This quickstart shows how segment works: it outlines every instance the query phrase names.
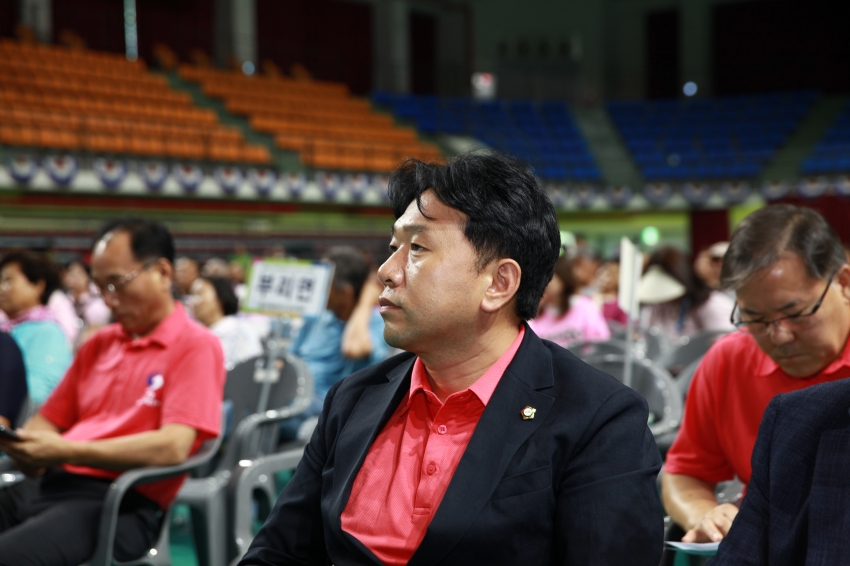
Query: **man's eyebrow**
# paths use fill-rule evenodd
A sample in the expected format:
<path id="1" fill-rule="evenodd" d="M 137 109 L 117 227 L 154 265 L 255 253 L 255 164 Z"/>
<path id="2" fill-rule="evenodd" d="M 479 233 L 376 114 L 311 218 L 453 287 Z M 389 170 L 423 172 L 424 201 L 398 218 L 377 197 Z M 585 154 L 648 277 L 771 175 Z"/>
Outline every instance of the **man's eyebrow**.
<path id="1" fill-rule="evenodd" d="M 800 302 L 799 300 L 794 300 L 774 310 L 783 311 L 799 306 Z M 739 306 L 740 312 L 752 315 L 759 315 L 759 312 L 744 308 Z"/>
<path id="2" fill-rule="evenodd" d="M 424 232 L 427 230 L 427 226 L 423 224 L 404 224 L 398 227 L 400 231 L 412 234 L 416 234 Z M 396 225 L 391 226 L 391 236 L 395 236 L 396 232 Z"/>

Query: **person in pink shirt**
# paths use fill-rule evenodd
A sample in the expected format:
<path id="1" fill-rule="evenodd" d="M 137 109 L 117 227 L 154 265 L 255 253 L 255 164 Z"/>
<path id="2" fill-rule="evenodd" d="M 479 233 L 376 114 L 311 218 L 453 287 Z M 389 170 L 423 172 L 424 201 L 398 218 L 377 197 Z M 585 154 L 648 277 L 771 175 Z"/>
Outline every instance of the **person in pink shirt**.
<path id="1" fill-rule="evenodd" d="M 96 331 L 110 323 L 111 319 L 111 312 L 91 280 L 89 270 L 81 260 L 76 260 L 68 263 L 63 276 L 63 283 L 68 292 L 68 296 L 72 299 L 78 322 L 82 322 L 80 334 L 75 344 L 76 348 Z"/>
<path id="2" fill-rule="evenodd" d="M 554 275 L 545 289 L 538 316 L 529 322 L 529 326 L 541 338 L 552 341 L 561 346 L 568 347 L 575 343 L 587 341 L 603 341 L 610 338 L 610 330 L 596 305 L 590 297 L 575 294 L 576 286 L 572 272 L 571 261 L 562 255 L 555 264 Z"/>
<path id="3" fill-rule="evenodd" d="M 107 224 L 96 237 L 92 262 L 93 279 L 118 323 L 105 327 L 82 346 L 62 381 L 35 415 L 18 432 L 21 440 L 0 440 L 0 446 L 29 478 L 0 490 L 0 565 L 86 563 L 96 547 L 102 504 L 112 481 L 125 470 L 147 466 L 167 466 L 181 463 L 206 440 L 219 434 L 225 371 L 222 350 L 215 335 L 189 319 L 181 305 L 171 295 L 174 250 L 172 237 L 162 224 L 139 219 L 125 219 Z M 159 532 L 161 512 L 172 502 L 184 478 L 177 477 L 140 486 L 124 497 L 117 525 L 114 553 L 119 562 L 138 558 L 151 549 Z"/>
<path id="4" fill-rule="evenodd" d="M 647 423 L 647 405 L 640 395 L 553 343 L 539 338 L 525 321 L 534 317 L 560 250 L 560 235 L 554 208 L 529 166 L 499 154 L 465 153 L 443 163 L 405 160 L 390 177 L 388 195 L 395 216 L 388 259 L 377 272 L 384 289 L 379 299 L 386 343 L 406 351 L 341 379 L 329 389 L 314 432 L 299 465 L 272 512 L 241 561 L 241 566 L 269 566 L 281 564 L 333 564 L 541 566 L 556 564 L 657 566 L 662 551 L 663 517 L 655 479 L 662 463 Z"/>

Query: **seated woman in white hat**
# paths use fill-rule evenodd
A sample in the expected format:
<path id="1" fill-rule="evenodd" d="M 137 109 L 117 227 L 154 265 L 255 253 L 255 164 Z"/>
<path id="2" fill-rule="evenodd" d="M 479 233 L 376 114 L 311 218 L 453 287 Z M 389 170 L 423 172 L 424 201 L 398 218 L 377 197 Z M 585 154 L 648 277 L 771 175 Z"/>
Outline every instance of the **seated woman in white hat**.
<path id="1" fill-rule="evenodd" d="M 712 289 L 698 277 L 686 255 L 681 251 L 673 247 L 664 247 L 655 251 L 650 257 L 638 287 L 638 299 L 642 305 L 640 319 L 641 325 L 645 327 L 658 327 L 670 341 L 702 331 L 733 331 L 734 327 L 729 318 L 734 305 L 733 301 L 728 295 Z"/>

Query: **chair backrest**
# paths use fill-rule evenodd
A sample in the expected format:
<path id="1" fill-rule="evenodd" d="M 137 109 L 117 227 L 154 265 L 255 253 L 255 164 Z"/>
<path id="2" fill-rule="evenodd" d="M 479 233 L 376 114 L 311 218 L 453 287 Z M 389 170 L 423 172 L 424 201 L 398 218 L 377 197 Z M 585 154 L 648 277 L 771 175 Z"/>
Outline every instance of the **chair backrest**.
<path id="1" fill-rule="evenodd" d="M 294 416 L 306 410 L 311 404 L 315 390 L 312 375 L 303 360 L 291 354 L 284 354 L 274 360 L 275 367 L 273 374 L 266 373 L 267 357 L 257 357 L 236 366 L 228 374 L 225 390 L 225 401 L 231 403 L 230 438 L 225 451 L 216 463 L 216 470 L 230 470 L 239 459 L 253 458 L 276 450 L 278 439 L 278 421 L 273 420 L 283 411 Z"/>
<path id="2" fill-rule="evenodd" d="M 655 437 L 677 429 L 681 423 L 683 411 L 683 402 L 678 388 L 670 375 L 662 368 L 658 367 L 648 360 L 632 360 L 632 388 L 646 399 L 649 406 L 649 427 Z M 612 354 L 587 358 L 585 362 L 597 369 L 607 373 L 622 382 L 625 370 L 625 356 Z"/>
<path id="3" fill-rule="evenodd" d="M 583 341 L 570 345 L 567 349 L 572 353 L 582 359 L 610 354 L 625 355 L 627 345 L 625 341 L 616 339 L 610 339 L 606 341 Z"/>
<path id="4" fill-rule="evenodd" d="M 642 328 L 638 330 L 636 344 L 639 351 L 642 351 L 644 358 L 655 361 L 660 357 L 668 350 L 669 346 L 668 342 L 663 332 L 657 327 L 651 327 L 647 328 Z"/>
<path id="5" fill-rule="evenodd" d="M 683 337 L 658 359 L 658 364 L 665 368 L 675 376 L 691 363 L 704 355 L 716 341 L 727 334 L 727 331 L 702 331 L 693 335 Z"/>
<path id="6" fill-rule="evenodd" d="M 680 371 L 674 378 L 683 399 L 686 398 L 691 382 L 697 369 L 702 361 L 703 355 L 691 362 Z"/>
<path id="7" fill-rule="evenodd" d="M 257 371 L 264 372 L 267 360 L 262 356 L 258 356 L 239 363 L 228 371 L 224 391 L 224 399 L 229 404 L 231 427 L 243 419 L 256 411 L 259 400 L 262 384 L 255 376 L 260 377 Z"/>
<path id="8" fill-rule="evenodd" d="M 268 401 L 267 409 L 280 409 L 286 407 L 295 408 L 303 404 L 308 406 L 311 402 L 315 391 L 312 375 L 303 359 L 291 354 L 285 354 L 277 360 L 279 376 L 278 386 L 272 389 Z"/>
<path id="9" fill-rule="evenodd" d="M 279 357 L 274 361 L 276 372 L 271 373 L 267 372 L 268 358 L 264 356 L 255 357 L 238 364 L 228 372 L 224 392 L 224 398 L 230 405 L 231 421 L 233 425 L 250 415 L 262 411 L 286 407 L 295 402 L 309 402 L 314 392 L 312 376 L 302 360 L 290 354 L 286 354 Z M 264 387 L 267 380 L 269 384 L 266 398 L 261 405 Z"/>

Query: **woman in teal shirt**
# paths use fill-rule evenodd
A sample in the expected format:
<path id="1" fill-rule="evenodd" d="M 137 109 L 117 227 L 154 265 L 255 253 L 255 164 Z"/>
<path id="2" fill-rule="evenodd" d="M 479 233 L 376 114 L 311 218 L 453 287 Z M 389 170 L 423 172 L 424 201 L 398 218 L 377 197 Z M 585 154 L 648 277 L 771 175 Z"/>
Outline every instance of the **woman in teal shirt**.
<path id="1" fill-rule="evenodd" d="M 61 328 L 45 306 L 52 292 L 59 288 L 59 277 L 53 264 L 41 254 L 27 250 L 16 250 L 5 253 L 0 263 L 0 310 L 4 311 L 9 320 L 0 325 L 0 330 L 8 331 L 17 343 L 22 353 L 27 376 L 28 396 L 36 406 L 44 402 L 64 375 L 72 360 L 71 346 Z"/>

